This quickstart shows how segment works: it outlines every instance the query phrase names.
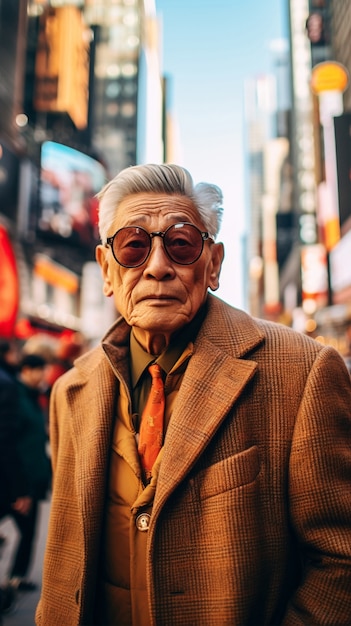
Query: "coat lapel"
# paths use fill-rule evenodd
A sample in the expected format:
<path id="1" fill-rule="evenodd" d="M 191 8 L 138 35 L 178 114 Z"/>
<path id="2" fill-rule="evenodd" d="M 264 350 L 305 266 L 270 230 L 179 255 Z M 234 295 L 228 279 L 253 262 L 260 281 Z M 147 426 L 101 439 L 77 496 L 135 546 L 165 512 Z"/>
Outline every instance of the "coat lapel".
<path id="1" fill-rule="evenodd" d="M 76 361 L 77 379 L 73 380 L 68 390 L 72 418 L 73 440 L 75 446 L 77 491 L 85 528 L 92 529 L 91 524 L 97 521 L 103 509 L 106 485 L 106 479 L 117 398 L 119 383 L 118 379 L 128 381 L 129 377 L 128 352 L 130 327 L 119 317 L 109 331 L 119 351 L 109 358 L 115 361 L 115 374 L 102 347 L 84 355 Z"/>
<path id="2" fill-rule="evenodd" d="M 115 405 L 117 381 L 106 359 L 102 356 L 97 366 L 86 377 L 81 367 L 81 376 L 79 384 L 72 384 L 68 390 L 72 412 L 72 429 L 74 434 L 73 441 L 75 446 L 77 495 L 79 502 L 79 509 L 82 514 L 83 526 L 87 536 L 93 531 L 98 529 L 99 518 L 102 513 L 105 493 L 105 484 Z M 82 395 L 82 387 L 84 387 L 84 391 Z"/>
<path id="3" fill-rule="evenodd" d="M 190 361 L 184 376 L 167 432 L 154 506 L 155 515 L 168 496 L 185 476 L 202 453 L 228 413 L 231 408 L 253 376 L 257 367 L 256 362 L 238 359 L 225 354 L 205 340 L 200 350 L 196 351 Z"/>

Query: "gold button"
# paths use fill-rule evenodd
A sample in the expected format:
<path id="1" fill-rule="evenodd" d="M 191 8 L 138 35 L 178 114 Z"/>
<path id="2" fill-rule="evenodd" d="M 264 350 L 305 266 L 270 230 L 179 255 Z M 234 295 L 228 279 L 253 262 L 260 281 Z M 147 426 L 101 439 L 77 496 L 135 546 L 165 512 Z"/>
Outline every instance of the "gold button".
<path id="1" fill-rule="evenodd" d="M 136 519 L 136 524 L 137 528 L 139 531 L 144 532 L 148 530 L 150 522 L 150 514 L 146 513 L 141 513 Z"/>

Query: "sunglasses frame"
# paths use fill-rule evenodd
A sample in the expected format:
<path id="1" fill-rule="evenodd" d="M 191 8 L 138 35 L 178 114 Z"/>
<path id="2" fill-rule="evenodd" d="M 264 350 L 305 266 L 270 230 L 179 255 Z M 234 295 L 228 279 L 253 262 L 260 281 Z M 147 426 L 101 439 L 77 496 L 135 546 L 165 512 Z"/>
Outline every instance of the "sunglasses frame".
<path id="1" fill-rule="evenodd" d="M 112 251 L 113 256 L 116 262 L 123 267 L 133 269 L 142 266 L 150 256 L 152 248 L 152 239 L 157 236 L 163 240 L 163 247 L 169 259 L 174 263 L 185 266 L 194 264 L 200 257 L 203 251 L 204 243 L 207 240 L 214 241 L 207 231 L 202 231 L 195 225 L 189 222 L 180 222 L 169 226 L 165 231 L 156 231 L 149 233 L 147 230 L 140 226 L 126 226 L 119 229 L 110 237 L 106 238 L 105 246 L 110 246 Z M 135 265 L 127 265 L 120 262 L 115 253 L 113 243 L 116 236 L 119 232 L 125 229 L 129 229 L 131 228 L 138 229 L 146 233 L 149 239 L 150 245 L 148 253 L 143 261 Z M 183 226 L 190 226 L 196 230 L 201 236 L 201 248 L 197 257 L 190 262 L 183 263 L 172 258 L 167 249 L 164 238 L 170 229 Z"/>

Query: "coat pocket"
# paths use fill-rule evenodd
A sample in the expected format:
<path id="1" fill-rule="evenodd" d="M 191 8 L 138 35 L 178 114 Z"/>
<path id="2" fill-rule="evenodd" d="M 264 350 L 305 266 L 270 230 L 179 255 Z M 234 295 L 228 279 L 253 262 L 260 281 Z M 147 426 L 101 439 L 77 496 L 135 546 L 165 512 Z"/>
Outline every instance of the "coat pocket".
<path id="1" fill-rule="evenodd" d="M 194 480 L 198 493 L 198 497 L 202 500 L 204 500 L 233 489 L 237 489 L 255 481 L 260 471 L 260 466 L 259 451 L 257 446 L 253 446 L 244 451 L 229 457 L 201 471 Z"/>

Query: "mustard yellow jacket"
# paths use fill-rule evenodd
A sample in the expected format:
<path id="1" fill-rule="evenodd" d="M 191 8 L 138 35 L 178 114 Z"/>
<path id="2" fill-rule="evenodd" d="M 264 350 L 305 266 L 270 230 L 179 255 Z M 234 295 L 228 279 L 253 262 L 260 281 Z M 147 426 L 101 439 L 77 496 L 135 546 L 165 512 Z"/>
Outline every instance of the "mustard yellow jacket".
<path id="1" fill-rule="evenodd" d="M 147 542 L 147 577 L 151 624 L 155 626 L 178 626 L 351 625 L 351 387 L 349 374 L 337 352 L 284 327 L 252 318 L 209 295 L 207 315 L 195 343 L 195 348 L 184 376 L 166 437 Z M 74 626 L 92 624 L 100 536 L 111 434 L 118 384 L 101 346 L 78 359 L 74 368 L 57 381 L 52 397 L 51 438 L 54 479 L 51 513 L 43 573 L 42 594 L 36 617 L 39 626 Z M 118 320 L 113 333 L 121 350 L 117 367 L 121 381 L 128 377 L 128 328 L 123 320 Z"/>

